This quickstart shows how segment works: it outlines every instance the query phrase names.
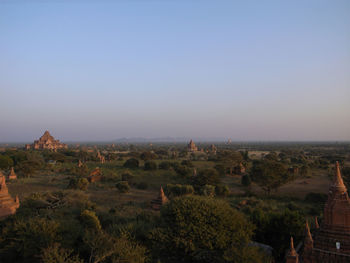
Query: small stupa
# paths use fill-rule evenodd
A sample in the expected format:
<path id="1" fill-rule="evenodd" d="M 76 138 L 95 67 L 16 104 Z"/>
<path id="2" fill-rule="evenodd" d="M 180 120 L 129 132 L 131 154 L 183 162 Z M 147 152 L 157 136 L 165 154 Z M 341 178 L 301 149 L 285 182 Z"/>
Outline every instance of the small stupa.
<path id="1" fill-rule="evenodd" d="M 20 204 L 19 200 L 17 195 L 15 199 L 12 198 L 8 192 L 8 189 L 6 183 L 6 179 L 4 175 L 0 172 L 0 218 L 3 218 L 16 213 L 16 211 Z"/>
<path id="2" fill-rule="evenodd" d="M 12 166 L 9 176 L 9 180 L 16 180 L 17 178 L 17 176 L 15 172 L 13 167 Z"/>
<path id="3" fill-rule="evenodd" d="M 291 237 L 290 244 L 290 248 L 286 257 L 286 263 L 299 263 L 299 256 L 294 247 L 293 237 Z"/>
<path id="4" fill-rule="evenodd" d="M 167 197 L 165 195 L 162 187 L 160 187 L 160 191 L 158 197 L 155 199 L 151 201 L 151 203 L 152 209 L 156 210 L 160 210 L 160 209 L 163 205 L 169 201 Z"/>

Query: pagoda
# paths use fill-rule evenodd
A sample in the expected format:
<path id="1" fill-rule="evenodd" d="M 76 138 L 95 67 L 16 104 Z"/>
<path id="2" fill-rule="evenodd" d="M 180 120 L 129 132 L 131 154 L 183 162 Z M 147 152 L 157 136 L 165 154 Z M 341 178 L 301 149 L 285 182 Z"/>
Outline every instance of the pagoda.
<path id="1" fill-rule="evenodd" d="M 10 171 L 10 173 L 8 177 L 10 177 L 7 179 L 12 180 L 16 180 L 17 178 L 17 176 L 15 172 L 14 173 L 14 168 L 12 167 Z"/>
<path id="2" fill-rule="evenodd" d="M 19 200 L 17 195 L 15 199 L 12 198 L 8 192 L 8 189 L 6 183 L 6 179 L 4 175 L 0 172 L 0 218 L 3 218 L 16 213 L 16 211 L 19 206 Z"/>
<path id="3" fill-rule="evenodd" d="M 54 137 L 48 132 L 50 131 L 45 131 L 43 135 L 38 139 L 40 140 L 35 140 L 33 144 L 31 145 L 27 144 L 26 147 L 27 150 L 31 149 L 38 150 L 46 149 L 55 151 L 58 149 L 67 149 L 68 147 L 67 145 L 62 143 L 58 140 L 54 139 Z"/>
<path id="4" fill-rule="evenodd" d="M 312 237 L 307 225 L 306 237 L 304 243 L 304 247 L 302 259 L 303 259 L 302 263 L 330 263 L 334 262 L 341 263 L 350 262 L 350 199 L 348 195 L 346 187 L 341 176 L 340 168 L 338 162 L 336 162 L 335 173 L 332 184 L 329 189 L 328 198 L 324 208 L 324 219 L 322 224 L 317 229 L 318 221 L 313 237 Z"/>
<path id="5" fill-rule="evenodd" d="M 198 151 L 198 149 L 192 139 L 191 139 L 188 145 L 188 147 L 187 147 L 189 152 L 194 152 Z"/>
<path id="6" fill-rule="evenodd" d="M 286 259 L 286 263 L 299 263 L 299 256 L 294 247 L 293 237 L 291 237 L 290 244 L 290 248 L 287 254 Z"/>
<path id="7" fill-rule="evenodd" d="M 160 210 L 160 209 L 163 205 L 169 201 L 167 197 L 165 195 L 162 187 L 160 187 L 160 191 L 158 197 L 155 199 L 151 201 L 151 205 L 154 210 Z"/>

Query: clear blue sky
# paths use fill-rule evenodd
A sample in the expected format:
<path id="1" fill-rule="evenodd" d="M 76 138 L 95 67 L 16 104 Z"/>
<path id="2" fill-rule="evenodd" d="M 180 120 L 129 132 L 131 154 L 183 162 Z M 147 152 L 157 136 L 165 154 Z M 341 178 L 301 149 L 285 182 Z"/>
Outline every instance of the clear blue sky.
<path id="1" fill-rule="evenodd" d="M 108 1 L 32 1 L 0 0 L 0 141 L 31 141 L 38 137 L 47 129 L 60 140 L 110 140 L 122 137 L 221 137 L 236 140 L 350 140 L 350 0 L 249 1 L 152 0 Z"/>

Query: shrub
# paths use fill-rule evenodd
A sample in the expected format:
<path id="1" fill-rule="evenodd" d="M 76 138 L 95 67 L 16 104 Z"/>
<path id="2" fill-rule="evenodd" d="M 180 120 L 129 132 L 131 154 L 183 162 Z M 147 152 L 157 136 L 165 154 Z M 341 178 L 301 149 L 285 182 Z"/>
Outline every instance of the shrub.
<path id="1" fill-rule="evenodd" d="M 73 178 L 69 181 L 68 188 L 73 189 L 83 190 L 83 191 L 87 190 L 89 183 L 87 179 L 85 178 Z"/>
<path id="2" fill-rule="evenodd" d="M 144 190 L 148 188 L 148 183 L 146 182 L 142 182 L 138 183 L 136 187 L 141 190 Z"/>
<path id="3" fill-rule="evenodd" d="M 170 170 L 172 167 L 172 163 L 168 161 L 164 161 L 159 164 L 159 169 L 168 170 Z"/>
<path id="4" fill-rule="evenodd" d="M 189 176 L 192 174 L 192 170 L 189 167 L 181 165 L 175 165 L 174 169 L 176 172 L 178 174 L 184 177 Z"/>
<path id="5" fill-rule="evenodd" d="M 86 228 L 99 231 L 100 229 L 101 231 L 101 225 L 99 220 L 95 213 L 96 212 L 94 212 L 90 210 L 85 210 L 81 212 L 80 216 L 80 220 L 81 222 L 85 227 Z"/>
<path id="6" fill-rule="evenodd" d="M 129 171 L 127 171 L 123 173 L 122 176 L 122 181 L 128 181 L 128 182 L 132 181 L 133 177 L 134 178 L 133 174 Z"/>
<path id="7" fill-rule="evenodd" d="M 203 186 L 200 190 L 201 195 L 207 196 L 210 197 L 214 197 L 215 195 L 215 186 L 211 185 L 207 185 Z"/>
<path id="8" fill-rule="evenodd" d="M 190 167 L 194 167 L 193 163 L 189 160 L 184 160 L 181 162 L 181 166 L 182 165 Z"/>
<path id="9" fill-rule="evenodd" d="M 306 202 L 315 203 L 319 203 L 324 204 L 327 200 L 328 196 L 326 194 L 318 193 L 309 193 L 305 196 L 305 200 Z"/>
<path id="10" fill-rule="evenodd" d="M 215 192 L 217 196 L 228 196 L 230 192 L 229 187 L 226 185 L 219 185 L 215 187 Z"/>
<path id="11" fill-rule="evenodd" d="M 127 181 L 121 181 L 117 183 L 116 186 L 116 187 L 120 193 L 126 193 L 130 191 L 130 187 Z"/>
<path id="12" fill-rule="evenodd" d="M 125 162 L 123 166 L 127 168 L 138 168 L 139 166 L 139 161 L 135 158 L 131 158 L 129 159 Z"/>
<path id="13" fill-rule="evenodd" d="M 194 193 L 194 189 L 193 186 L 189 185 L 173 184 L 167 184 L 165 188 L 166 195 L 170 198 L 171 198 L 183 195 L 192 194 Z"/>
<path id="14" fill-rule="evenodd" d="M 249 175 L 247 174 L 245 175 L 243 175 L 241 179 L 241 184 L 246 187 L 247 187 L 251 185 L 251 179 Z"/>
<path id="15" fill-rule="evenodd" d="M 147 170 L 156 170 L 157 168 L 157 164 L 153 161 L 146 161 L 144 165 L 144 169 Z"/>

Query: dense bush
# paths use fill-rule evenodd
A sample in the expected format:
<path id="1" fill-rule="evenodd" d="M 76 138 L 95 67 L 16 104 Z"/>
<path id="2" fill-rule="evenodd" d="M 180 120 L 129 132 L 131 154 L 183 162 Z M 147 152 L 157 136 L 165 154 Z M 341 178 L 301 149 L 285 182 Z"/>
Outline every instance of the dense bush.
<path id="1" fill-rule="evenodd" d="M 139 166 L 139 161 L 135 158 L 131 158 L 129 159 L 125 162 L 123 166 L 127 168 L 138 168 Z"/>
<path id="2" fill-rule="evenodd" d="M 192 194 L 194 193 L 194 189 L 193 186 L 189 185 L 173 184 L 167 184 L 165 188 L 165 192 L 168 197 L 171 198 L 172 198 L 183 195 Z"/>
<path id="3" fill-rule="evenodd" d="M 99 220 L 95 213 L 96 212 L 94 212 L 90 210 L 84 210 L 80 215 L 80 220 L 86 229 L 91 229 L 96 231 L 100 231 L 101 229 L 101 225 Z"/>
<path id="4" fill-rule="evenodd" d="M 119 192 L 124 193 L 125 193 L 129 192 L 130 188 L 130 187 L 127 181 L 121 181 L 116 184 L 116 188 L 117 188 Z"/>
<path id="5" fill-rule="evenodd" d="M 193 161 L 188 160 L 184 160 L 181 162 L 181 166 L 182 165 L 190 167 L 194 167 L 193 163 L 191 162 Z"/>
<path id="6" fill-rule="evenodd" d="M 256 250 L 258 249 L 247 246 L 253 233 L 253 227 L 245 217 L 240 213 L 232 208 L 225 202 L 209 198 L 194 196 L 187 196 L 173 199 L 170 203 L 161 210 L 161 219 L 159 227 L 153 230 L 150 236 L 153 246 L 154 251 L 158 251 L 158 256 L 166 261 L 183 262 L 249 262 L 253 263 L 264 262 L 261 255 Z"/>
<path id="7" fill-rule="evenodd" d="M 144 190 L 148 188 L 148 183 L 146 182 L 141 182 L 137 184 L 136 185 L 137 189 Z"/>
<path id="8" fill-rule="evenodd" d="M 159 164 L 159 169 L 168 170 L 170 170 L 173 166 L 172 167 L 172 162 L 166 161 L 164 161 Z"/>
<path id="9" fill-rule="evenodd" d="M 82 191 L 87 190 L 89 183 L 87 179 L 85 178 L 71 178 L 68 185 L 68 188 L 73 189 L 84 190 Z"/>
<path id="10" fill-rule="evenodd" d="M 246 174 L 242 176 L 241 180 L 241 184 L 246 187 L 250 186 L 251 184 L 251 179 L 249 175 L 247 174 Z"/>
<path id="11" fill-rule="evenodd" d="M 200 194 L 208 197 L 214 197 L 215 195 L 215 189 L 216 187 L 212 185 L 206 185 L 202 186 L 200 190 Z"/>
<path id="12" fill-rule="evenodd" d="M 144 165 L 144 169 L 147 170 L 155 170 L 157 169 L 157 165 L 156 162 L 152 161 L 146 161 Z"/>
<path id="13" fill-rule="evenodd" d="M 126 181 L 131 182 L 134 177 L 132 173 L 129 171 L 127 171 L 123 173 L 122 176 L 122 181 Z"/>
<path id="14" fill-rule="evenodd" d="M 317 193 L 308 193 L 305 197 L 305 199 L 304 199 L 306 202 L 322 204 L 322 206 L 326 202 L 328 197 L 327 194 Z"/>
<path id="15" fill-rule="evenodd" d="M 215 188 L 215 194 L 218 196 L 228 196 L 230 193 L 229 187 L 226 185 L 217 185 Z"/>

